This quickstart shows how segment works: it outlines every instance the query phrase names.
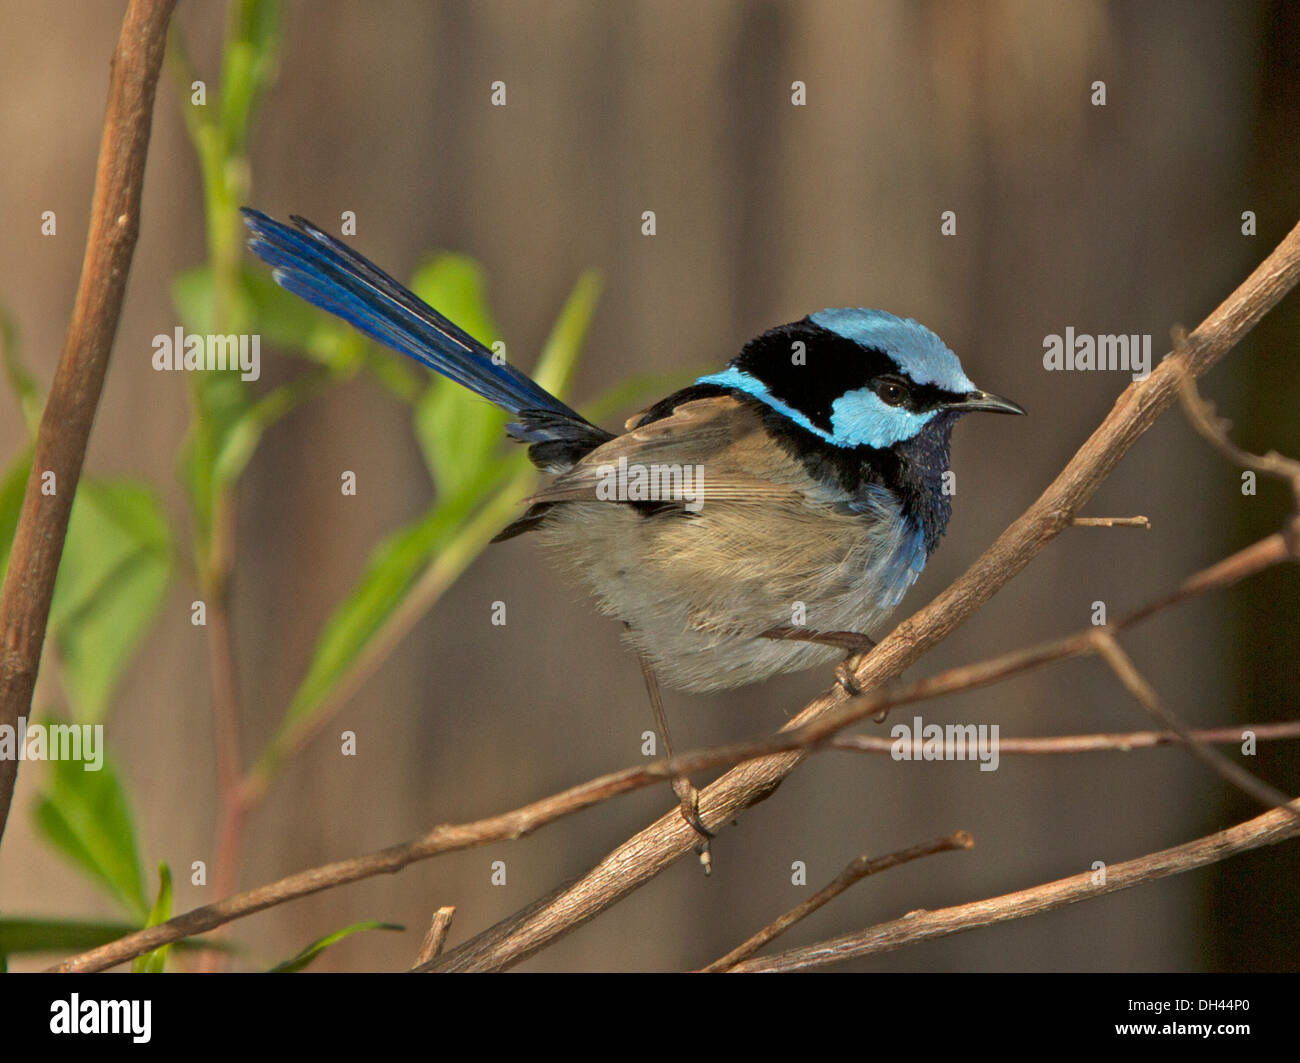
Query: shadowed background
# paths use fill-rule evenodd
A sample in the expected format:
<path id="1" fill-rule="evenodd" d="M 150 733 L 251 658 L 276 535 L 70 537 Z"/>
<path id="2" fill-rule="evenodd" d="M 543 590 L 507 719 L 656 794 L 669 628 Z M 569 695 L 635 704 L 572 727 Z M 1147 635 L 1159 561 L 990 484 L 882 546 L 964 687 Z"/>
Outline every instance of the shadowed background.
<path id="1" fill-rule="evenodd" d="M 752 334 L 826 306 L 869 305 L 919 319 L 943 336 L 979 385 L 1025 404 L 1028 419 L 967 418 L 954 433 L 954 520 L 899 618 L 934 596 L 1030 503 L 1108 410 L 1127 374 L 1044 372 L 1042 338 L 1051 333 L 1151 333 L 1157 359 L 1173 324 L 1196 325 L 1297 220 L 1298 7 L 1279 3 L 313 3 L 288 4 L 279 77 L 264 101 L 252 142 L 253 204 L 277 216 L 300 213 L 335 231 L 342 211 L 357 213 L 355 246 L 400 278 L 438 248 L 479 258 L 512 360 L 527 368 L 580 270 L 599 268 L 605 286 L 572 395 L 581 402 L 635 372 L 719 368 Z M 781 940 L 799 945 L 904 914 L 1020 888 L 1181 842 L 1256 811 L 1178 749 L 1059 757 L 1004 757 L 999 770 L 821 753 L 717 839 L 711 880 L 686 860 L 524 965 L 529 970 L 679 969 L 706 963 L 803 898 L 861 851 L 881 854 L 965 827 L 977 839 L 973 852 L 936 856 L 863 883 Z M 517 805 L 601 772 L 637 762 L 650 717 L 636 662 L 578 589 L 558 580 L 525 536 L 487 550 L 313 744 L 289 765 L 247 827 L 243 887 Z M 240 487 L 233 606 L 246 759 L 266 744 L 305 670 L 322 623 L 356 581 L 373 544 L 426 507 L 433 491 L 404 407 L 363 375 L 301 408 L 272 430 Z M 1273 483 L 1243 498 L 1239 476 L 1172 412 L 1141 440 L 1089 506 L 1090 515 L 1149 515 L 1152 531 L 1072 529 L 910 674 L 918 676 L 1087 625 L 1096 600 L 1117 615 L 1280 525 L 1288 499 Z M 8 223 L 0 251 L 0 292 L 39 380 L 51 379 L 80 267 L 110 54 L 122 5 L 0 1 L 0 200 Z M 862 962 L 868 970 L 1297 969 L 1294 845 L 1060 911 Z M 433 908 L 456 905 L 452 947 L 575 875 L 672 804 L 666 789 L 627 795 L 514 842 L 456 854 L 256 915 L 233 930 L 257 959 L 280 959 L 333 928 L 368 917 L 406 924 L 407 933 L 358 935 L 324 955 L 319 969 L 402 969 L 411 963 Z M 186 509 L 174 466 L 188 416 L 184 379 L 151 370 L 152 336 L 175 328 L 169 280 L 205 258 L 201 186 L 173 81 L 160 82 L 138 253 L 86 469 L 154 483 L 184 543 Z M 178 875 L 177 910 L 215 899 L 188 881 L 192 861 L 212 861 L 215 795 L 206 638 L 189 620 L 197 590 L 183 569 L 119 692 L 106 734 L 133 796 L 147 866 L 165 858 Z M 1199 726 L 1294 716 L 1296 575 L 1288 569 L 1155 618 L 1123 641 L 1168 704 Z M 1084 659 L 919 708 L 926 720 L 1000 724 L 1003 736 L 1142 729 L 1150 722 L 1100 663 Z M 1245 447 L 1297 453 L 1294 296 L 1203 384 Z M 111 916 L 107 902 L 35 837 L 29 807 L 44 765 L 25 764 L 0 859 L 2 912 Z M 770 732 L 829 682 L 829 669 L 712 697 L 667 694 L 676 745 L 685 749 Z M 184 3 L 177 15 L 198 69 L 215 84 L 224 8 Z M 1289 793 L 1298 789 L 1294 748 L 1264 746 L 1251 766 Z M 0 456 L 8 463 L 25 436 L 9 396 L 0 405 Z M 298 365 L 263 349 L 265 377 L 282 382 Z M 45 674 L 35 706 L 59 705 L 62 692 Z M 341 470 L 358 473 L 357 497 L 339 495 Z M 358 756 L 339 756 L 342 729 L 357 733 Z M 58 237 L 39 234 L 43 210 L 57 211 Z M 940 212 L 956 211 L 957 235 L 940 235 Z M 508 106 L 489 106 L 495 80 L 507 83 Z M 792 862 L 806 862 L 809 887 L 791 885 Z M 791 106 L 792 81 L 807 83 L 807 107 Z M 641 236 L 642 211 L 656 211 L 658 235 Z M 488 884 L 494 860 L 507 862 L 506 885 Z M 1089 104 L 1093 81 L 1106 82 L 1106 107 Z M 492 602 L 507 602 L 508 624 L 491 625 Z M 1258 236 L 1241 235 L 1246 210 L 1258 215 Z"/>

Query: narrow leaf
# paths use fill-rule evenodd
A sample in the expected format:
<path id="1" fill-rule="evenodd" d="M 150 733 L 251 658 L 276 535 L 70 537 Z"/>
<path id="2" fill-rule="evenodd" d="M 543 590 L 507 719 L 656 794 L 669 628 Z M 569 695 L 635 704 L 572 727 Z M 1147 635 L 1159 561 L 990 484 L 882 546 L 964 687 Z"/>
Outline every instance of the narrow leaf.
<path id="1" fill-rule="evenodd" d="M 275 966 L 267 973 L 294 973 L 302 971 L 326 949 L 341 940 L 357 932 L 373 930 L 404 931 L 405 927 L 400 925 L 376 921 L 366 921 L 350 925 L 317 940 L 306 947 L 294 957 Z"/>
<path id="2" fill-rule="evenodd" d="M 167 921 L 171 916 L 173 884 L 170 869 L 166 863 L 159 863 L 159 890 L 145 927 L 151 927 Z M 171 945 L 165 945 L 135 958 L 132 970 L 136 973 L 163 973 Z"/>
<path id="3" fill-rule="evenodd" d="M 136 482 L 86 479 L 78 487 L 49 619 L 77 720 L 102 720 L 123 671 L 155 617 L 170 580 L 172 565 L 171 531 L 160 504 L 148 486 Z"/>
<path id="4" fill-rule="evenodd" d="M 139 923 L 145 921 L 149 908 L 144 891 L 132 817 L 126 794 L 113 762 L 105 753 L 99 770 L 86 770 L 80 760 L 50 760 L 47 787 L 33 806 L 38 829 L 55 848 L 108 892 Z"/>
<path id="5" fill-rule="evenodd" d="M 138 923 L 17 917 L 0 920 L 0 956 L 24 953 L 82 951 L 100 946 L 141 929 Z M 174 942 L 175 947 L 181 950 L 216 949 L 229 952 L 238 951 L 232 943 L 196 937 Z"/>
<path id="6" fill-rule="evenodd" d="M 438 490 L 444 494 L 457 492 L 468 482 L 477 477 L 502 444 L 506 415 L 492 404 L 449 379 L 430 373 L 428 385 L 414 411 L 416 435 Z M 489 307 L 482 267 L 467 256 L 443 253 L 416 272 L 411 290 L 489 348 L 500 336 Z"/>

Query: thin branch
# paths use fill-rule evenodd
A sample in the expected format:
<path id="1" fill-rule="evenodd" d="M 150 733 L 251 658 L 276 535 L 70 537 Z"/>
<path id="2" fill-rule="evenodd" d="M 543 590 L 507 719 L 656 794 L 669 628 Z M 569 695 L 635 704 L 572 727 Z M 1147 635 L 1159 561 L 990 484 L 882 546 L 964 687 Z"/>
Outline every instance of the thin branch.
<path id="1" fill-rule="evenodd" d="M 432 918 L 430 927 L 416 957 L 414 967 L 433 961 L 441 953 L 450 929 L 455 911 L 454 906 L 445 906 L 437 909 Z"/>
<path id="2" fill-rule="evenodd" d="M 719 770 L 750 759 L 814 748 L 844 727 L 897 706 L 993 683 L 1035 667 L 1095 651 L 1092 627 L 1078 633 L 972 665 L 964 665 L 912 683 L 861 698 L 805 725 L 756 740 L 681 755 L 601 776 L 507 813 L 465 824 L 438 827 L 419 839 L 358 857 L 314 868 L 196 909 L 62 961 L 52 971 L 101 971 L 165 944 L 199 934 L 261 910 L 315 893 L 379 874 L 398 872 L 408 864 L 448 852 L 519 838 L 555 820 L 621 794 L 695 771 Z M 1226 586 L 1290 557 L 1281 534 L 1270 536 L 1184 581 L 1179 590 L 1161 600 L 1163 609 L 1195 594 Z M 1159 611 L 1149 606 L 1116 621 L 1111 628 L 1121 630 Z"/>
<path id="3" fill-rule="evenodd" d="M 128 6 L 112 61 L 107 104 L 97 166 L 90 225 L 74 309 L 41 422 L 0 603 L 0 726 L 16 727 L 20 717 L 29 712 L 47 626 L 50 605 L 73 502 L 118 323 L 139 226 L 142 187 L 156 86 L 164 52 L 167 26 L 175 0 L 133 0 Z M 4 829 L 13 794 L 18 760 L 0 759 L 0 836 Z M 45 474 L 54 473 L 55 493 L 43 493 Z"/>
<path id="4" fill-rule="evenodd" d="M 1139 515 L 1130 517 L 1075 517 L 1071 522 L 1073 526 L 1086 527 L 1127 527 L 1147 530 L 1151 528 L 1149 517 Z"/>
<path id="5" fill-rule="evenodd" d="M 1146 379 L 1129 383 L 1108 415 L 1042 495 L 985 552 L 966 573 L 922 609 L 896 627 L 872 652 L 854 661 L 852 682 L 865 691 L 899 674 L 968 619 L 1064 529 L 1138 439 L 1176 399 L 1183 374 L 1199 376 L 1220 360 L 1300 279 L 1300 228 L 1298 224 L 1258 268 L 1192 333 L 1178 351 L 1166 357 Z M 690 851 L 691 839 L 676 813 L 666 815 L 615 849 L 585 874 L 493 926 L 443 957 L 436 970 L 499 970 L 515 965 L 641 886 Z M 731 822 L 743 810 L 770 795 L 807 753 L 796 751 L 737 767 L 701 791 L 700 814 L 709 828 Z M 804 708 L 787 726 L 798 728 L 840 708 L 848 695 L 839 682 Z"/>
<path id="6" fill-rule="evenodd" d="M 1212 403 L 1201 397 L 1194 378 L 1185 375 L 1181 381 L 1180 396 L 1183 410 L 1194 429 L 1231 462 L 1245 468 L 1281 478 L 1289 484 L 1297 503 L 1300 508 L 1300 462 L 1274 451 L 1264 455 L 1257 455 L 1237 447 L 1226 434 L 1230 423 L 1217 417 Z"/>
<path id="7" fill-rule="evenodd" d="M 946 851 L 967 850 L 973 847 L 975 841 L 967 831 L 961 830 L 942 838 L 875 859 L 863 855 L 856 858 L 831 882 L 812 897 L 782 915 L 727 954 L 701 969 L 701 973 L 725 972 L 755 953 L 778 936 L 865 877 L 922 857 Z"/>
<path id="8" fill-rule="evenodd" d="M 738 973 L 790 971 L 891 951 L 914 942 L 931 940 L 1048 911 L 1199 868 L 1251 850 L 1300 836 L 1300 820 L 1290 813 L 1300 810 L 1299 800 L 1287 810 L 1275 810 L 1231 828 L 1182 845 L 1109 866 L 1101 873 L 1092 871 L 1012 893 L 933 911 L 914 911 L 899 919 L 817 944 L 743 962 L 732 969 Z"/>
<path id="9" fill-rule="evenodd" d="M 1197 741 L 1179 717 L 1162 702 L 1111 633 L 1099 628 L 1094 636 L 1099 653 L 1129 692 L 1152 716 L 1179 735 L 1188 750 L 1221 777 L 1267 807 L 1281 808 L 1300 819 L 1300 810 L 1292 812 L 1289 805 L 1290 797 L 1253 775 L 1212 747 Z"/>
<path id="10" fill-rule="evenodd" d="M 1107 751 L 1123 752 L 1183 743 L 1185 738 L 1173 731 L 1145 731 L 1044 737 L 998 738 L 998 755 L 1052 755 Z M 1277 723 L 1246 724 L 1190 731 L 1190 736 L 1198 742 L 1232 744 L 1243 742 L 1248 734 L 1260 741 L 1300 738 L 1300 720 Z M 861 735 L 839 735 L 827 742 L 826 748 L 842 751 L 881 754 L 891 754 L 898 746 L 898 740 L 887 736 Z M 955 759 L 956 745 L 945 746 L 941 759 Z"/>

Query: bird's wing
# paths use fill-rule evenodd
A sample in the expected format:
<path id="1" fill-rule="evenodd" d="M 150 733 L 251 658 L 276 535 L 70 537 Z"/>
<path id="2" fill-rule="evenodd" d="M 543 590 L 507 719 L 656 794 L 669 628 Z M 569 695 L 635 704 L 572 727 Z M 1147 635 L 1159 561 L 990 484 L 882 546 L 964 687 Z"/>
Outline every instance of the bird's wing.
<path id="1" fill-rule="evenodd" d="M 751 502 L 796 501 L 800 498 L 798 470 L 784 467 L 787 462 L 783 454 L 773 468 L 772 447 L 757 414 L 732 396 L 715 396 L 684 402 L 667 415 L 601 444 L 527 501 L 534 503 L 573 501 L 644 501 L 693 503 L 711 501 Z M 634 492 L 648 487 L 657 493 L 638 498 Z"/>

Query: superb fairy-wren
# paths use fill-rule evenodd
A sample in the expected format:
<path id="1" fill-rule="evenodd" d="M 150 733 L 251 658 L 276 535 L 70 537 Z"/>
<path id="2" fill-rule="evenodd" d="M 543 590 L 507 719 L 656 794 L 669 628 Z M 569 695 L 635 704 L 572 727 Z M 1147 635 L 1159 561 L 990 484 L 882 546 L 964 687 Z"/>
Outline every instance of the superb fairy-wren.
<path id="1" fill-rule="evenodd" d="M 654 676 L 687 691 L 718 690 L 805 668 L 872 645 L 866 634 L 893 609 L 918 576 L 949 522 L 950 504 L 944 483 L 954 422 L 966 412 L 1025 413 L 1019 405 L 976 388 L 942 340 L 917 322 L 868 308 L 827 309 L 770 330 L 750 341 L 724 370 L 701 378 L 628 420 L 621 435 L 596 427 L 346 245 L 299 217 L 287 225 L 245 208 L 252 251 L 269 264 L 279 285 L 502 407 L 515 417 L 506 432 L 529 445 L 531 461 L 553 476 L 497 540 L 534 530 L 565 567 L 589 585 L 604 612 L 620 619 L 642 662 L 652 700 L 660 713 Z"/>

